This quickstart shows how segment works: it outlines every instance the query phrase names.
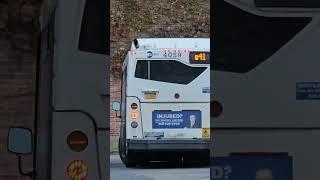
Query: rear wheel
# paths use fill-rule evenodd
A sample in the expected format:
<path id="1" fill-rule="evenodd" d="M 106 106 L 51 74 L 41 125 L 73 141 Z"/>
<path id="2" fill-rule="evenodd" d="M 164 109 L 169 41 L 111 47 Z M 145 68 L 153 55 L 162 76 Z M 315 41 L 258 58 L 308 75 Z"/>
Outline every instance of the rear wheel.
<path id="1" fill-rule="evenodd" d="M 135 167 L 137 164 L 133 158 L 130 156 L 132 156 L 131 153 L 127 152 L 122 143 L 121 139 L 119 138 L 118 148 L 119 150 L 119 155 L 121 160 L 126 167 Z"/>

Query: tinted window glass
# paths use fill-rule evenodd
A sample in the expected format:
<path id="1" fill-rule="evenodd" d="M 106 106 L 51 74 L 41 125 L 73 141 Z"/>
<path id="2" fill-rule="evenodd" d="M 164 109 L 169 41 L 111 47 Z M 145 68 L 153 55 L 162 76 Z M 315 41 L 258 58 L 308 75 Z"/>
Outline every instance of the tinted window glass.
<path id="1" fill-rule="evenodd" d="M 143 79 L 148 79 L 148 61 L 142 60 L 141 60 L 137 61 L 137 62 L 135 74 L 135 77 Z"/>
<path id="2" fill-rule="evenodd" d="M 171 60 L 153 60 L 151 61 L 138 61 L 136 71 L 135 77 L 144 79 L 148 79 L 156 81 L 167 82 L 172 83 L 183 84 L 187 84 L 189 83 L 198 77 L 201 73 L 205 71 L 206 67 L 191 67 L 180 62 Z M 149 70 L 150 76 L 149 78 L 148 77 L 148 70 Z M 149 63 L 149 65 L 145 63 L 145 62 Z M 150 68 L 150 69 L 148 69 L 148 65 Z"/>
<path id="3" fill-rule="evenodd" d="M 174 83 L 183 84 L 187 84 L 189 83 L 198 77 L 206 68 L 207 67 L 191 67 L 182 63 L 177 61 L 167 60 L 163 60 L 161 61 L 150 61 L 150 80 L 151 80 Z"/>
<path id="4" fill-rule="evenodd" d="M 264 17 L 258 16 L 248 13 L 221 0 L 215 0 L 213 7 L 213 15 L 212 17 L 214 26 L 213 30 L 214 42 L 215 45 L 213 54 L 214 58 L 214 64 L 210 67 L 216 70 L 236 72 L 241 73 L 245 73 L 251 70 L 271 56 L 291 39 L 310 22 L 311 18 L 281 17 Z"/>
<path id="5" fill-rule="evenodd" d="M 109 7 L 109 3 L 107 1 L 95 0 L 87 0 L 85 5 L 81 28 L 80 36 L 79 41 L 79 47 L 78 45 L 79 50 L 94 53 L 105 54 L 109 54 L 109 20 L 107 19 L 109 16 L 108 12 Z"/>

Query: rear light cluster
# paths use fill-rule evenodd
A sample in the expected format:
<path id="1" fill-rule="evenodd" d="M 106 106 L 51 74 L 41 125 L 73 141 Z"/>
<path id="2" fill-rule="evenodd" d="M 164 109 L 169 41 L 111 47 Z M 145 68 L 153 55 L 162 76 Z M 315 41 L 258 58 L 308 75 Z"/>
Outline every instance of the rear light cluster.
<path id="1" fill-rule="evenodd" d="M 130 105 L 132 110 L 133 110 L 130 114 L 131 119 L 134 120 L 138 119 L 139 117 L 139 116 L 138 112 L 136 112 L 134 111 L 138 109 L 138 105 L 137 103 L 133 103 Z M 134 122 L 131 122 L 131 126 L 132 128 L 136 128 L 138 127 L 138 123 L 136 121 L 132 121 Z"/>
<path id="2" fill-rule="evenodd" d="M 136 103 L 132 103 L 131 106 L 132 109 L 137 109 L 138 105 Z"/>
<path id="3" fill-rule="evenodd" d="M 131 112 L 131 118 L 133 119 L 137 119 L 138 117 L 138 113 L 134 112 Z"/>
<path id="4" fill-rule="evenodd" d="M 223 106 L 217 101 L 213 101 L 210 103 L 211 117 L 212 117 L 216 118 L 220 116 L 222 114 L 223 110 Z"/>
<path id="5" fill-rule="evenodd" d="M 133 128 L 137 128 L 138 127 L 138 123 L 136 121 L 132 121 L 134 122 L 131 122 L 131 127 Z"/>

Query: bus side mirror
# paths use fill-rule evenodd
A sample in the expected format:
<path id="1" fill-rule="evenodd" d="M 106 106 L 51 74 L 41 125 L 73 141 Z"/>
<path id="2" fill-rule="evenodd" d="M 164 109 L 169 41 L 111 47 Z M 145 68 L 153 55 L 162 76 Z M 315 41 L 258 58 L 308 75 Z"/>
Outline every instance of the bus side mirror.
<path id="1" fill-rule="evenodd" d="M 121 107 L 121 103 L 119 102 L 113 102 L 112 105 L 112 109 L 116 111 L 116 115 L 117 117 L 121 118 L 121 114 L 120 116 L 117 112 L 120 111 Z"/>
<path id="2" fill-rule="evenodd" d="M 33 170 L 27 172 L 23 171 L 22 166 L 22 155 L 25 155 L 32 154 L 32 132 L 30 129 L 24 128 L 10 128 L 8 133 L 7 146 L 8 151 L 17 155 L 18 156 L 18 160 L 19 172 L 22 176 L 27 176 L 31 178 L 33 177 L 35 172 Z"/>
<path id="3" fill-rule="evenodd" d="M 22 128 L 11 128 L 9 129 L 7 147 L 8 151 L 14 153 L 18 155 L 22 155 L 31 154 L 32 152 L 32 133 L 30 129 Z"/>
<path id="4" fill-rule="evenodd" d="M 121 102 L 113 102 L 112 105 L 112 109 L 116 111 L 120 111 L 121 104 L 119 103 Z"/>

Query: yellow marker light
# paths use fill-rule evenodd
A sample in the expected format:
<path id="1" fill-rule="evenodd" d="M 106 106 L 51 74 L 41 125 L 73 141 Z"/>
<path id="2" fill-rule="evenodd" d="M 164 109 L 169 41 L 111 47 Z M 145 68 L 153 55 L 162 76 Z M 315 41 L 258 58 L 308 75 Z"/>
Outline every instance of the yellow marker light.
<path id="1" fill-rule="evenodd" d="M 66 172 L 69 177 L 70 180 L 83 180 L 87 179 L 88 175 L 88 167 L 86 163 L 84 161 L 80 160 L 75 160 L 71 162 L 67 168 Z"/>
<path id="2" fill-rule="evenodd" d="M 134 112 L 131 113 L 131 118 L 133 119 L 137 119 L 138 117 L 138 113 Z"/>

